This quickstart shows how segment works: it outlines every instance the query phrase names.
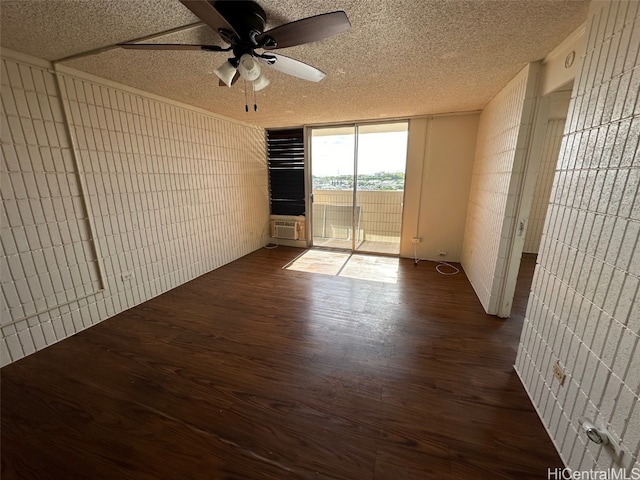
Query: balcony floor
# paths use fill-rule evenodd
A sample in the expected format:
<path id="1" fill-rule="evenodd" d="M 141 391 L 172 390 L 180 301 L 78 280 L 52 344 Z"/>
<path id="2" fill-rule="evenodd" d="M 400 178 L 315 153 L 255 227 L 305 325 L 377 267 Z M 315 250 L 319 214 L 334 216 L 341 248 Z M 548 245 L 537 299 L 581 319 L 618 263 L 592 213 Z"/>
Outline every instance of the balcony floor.
<path id="1" fill-rule="evenodd" d="M 400 242 L 384 242 L 368 241 L 356 243 L 356 251 L 363 252 L 376 253 L 388 255 L 399 255 L 400 249 Z M 347 250 L 351 251 L 351 240 L 329 238 L 313 237 L 313 247 L 332 248 Z"/>

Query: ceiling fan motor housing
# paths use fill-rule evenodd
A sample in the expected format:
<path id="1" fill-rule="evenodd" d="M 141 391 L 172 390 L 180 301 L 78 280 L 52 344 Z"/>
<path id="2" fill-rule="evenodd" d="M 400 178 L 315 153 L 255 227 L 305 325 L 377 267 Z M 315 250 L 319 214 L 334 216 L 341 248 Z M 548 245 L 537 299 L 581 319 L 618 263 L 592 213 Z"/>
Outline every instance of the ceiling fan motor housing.
<path id="1" fill-rule="evenodd" d="M 210 2 L 229 23 L 240 37 L 240 41 L 247 39 L 252 38 L 256 35 L 264 32 L 266 25 L 266 13 L 260 5 L 253 1 L 233 0 L 234 1 L 224 0 L 219 0 Z"/>

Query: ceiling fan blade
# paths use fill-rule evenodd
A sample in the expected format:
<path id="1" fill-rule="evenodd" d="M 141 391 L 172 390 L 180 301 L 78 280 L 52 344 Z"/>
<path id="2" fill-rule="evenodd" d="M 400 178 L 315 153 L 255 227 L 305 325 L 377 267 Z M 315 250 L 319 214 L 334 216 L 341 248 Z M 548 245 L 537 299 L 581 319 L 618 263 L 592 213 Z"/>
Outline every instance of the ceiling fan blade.
<path id="1" fill-rule="evenodd" d="M 273 69 L 292 76 L 313 82 L 318 82 L 325 78 L 327 74 L 312 66 L 297 60 L 279 54 L 269 53 L 268 56 L 275 57 L 276 61 L 272 64 L 263 58 L 257 57 L 266 65 Z"/>
<path id="2" fill-rule="evenodd" d="M 239 37 L 236 31 L 220 12 L 210 3 L 204 0 L 179 0 L 179 1 L 206 24 L 210 27 L 218 34 L 220 29 L 226 30 L 232 33 L 237 37 Z"/>
<path id="3" fill-rule="evenodd" d="M 268 43 L 263 47 L 266 49 L 284 48 L 304 44 L 321 40 L 343 32 L 349 30 L 351 26 L 345 11 L 336 11 L 302 19 L 281 25 L 265 32 L 257 36 L 256 40 L 260 43 L 270 37 L 277 43 L 272 47 Z"/>
<path id="4" fill-rule="evenodd" d="M 227 49 L 214 45 L 188 44 L 140 44 L 124 43 L 116 45 L 126 49 L 147 50 L 193 50 L 216 51 L 226 51 Z"/>

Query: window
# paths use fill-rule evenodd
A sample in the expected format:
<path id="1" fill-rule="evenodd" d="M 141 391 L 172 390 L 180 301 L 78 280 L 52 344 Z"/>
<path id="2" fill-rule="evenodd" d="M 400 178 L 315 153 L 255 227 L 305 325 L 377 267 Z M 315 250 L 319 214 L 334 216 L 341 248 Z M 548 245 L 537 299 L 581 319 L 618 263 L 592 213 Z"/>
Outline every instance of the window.
<path id="1" fill-rule="evenodd" d="M 267 149 L 270 193 L 271 215 L 290 215 L 294 216 L 305 215 L 304 139 L 303 128 L 281 130 L 267 130 Z"/>

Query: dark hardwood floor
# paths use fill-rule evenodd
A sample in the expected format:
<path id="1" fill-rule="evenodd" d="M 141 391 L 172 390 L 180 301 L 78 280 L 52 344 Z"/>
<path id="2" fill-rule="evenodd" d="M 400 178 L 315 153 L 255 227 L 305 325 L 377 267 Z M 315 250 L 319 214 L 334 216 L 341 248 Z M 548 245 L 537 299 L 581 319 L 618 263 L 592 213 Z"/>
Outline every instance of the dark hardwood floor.
<path id="1" fill-rule="evenodd" d="M 435 272 L 433 263 L 401 260 L 397 285 L 283 270 L 283 266 L 301 251 L 282 247 L 256 252 L 2 369 L 2 479 L 49 479 L 431 479 L 547 479 L 547 469 L 562 465 L 512 368 L 522 323 L 521 316 L 506 321 L 485 315 L 465 275 L 443 276 Z M 531 272 L 523 272 L 523 279 L 530 282 Z"/>

